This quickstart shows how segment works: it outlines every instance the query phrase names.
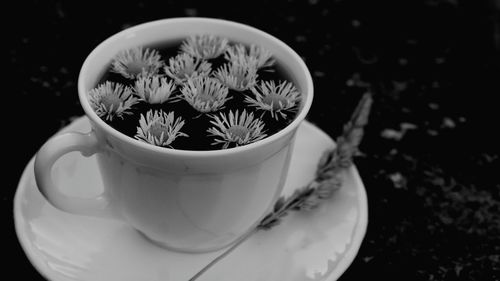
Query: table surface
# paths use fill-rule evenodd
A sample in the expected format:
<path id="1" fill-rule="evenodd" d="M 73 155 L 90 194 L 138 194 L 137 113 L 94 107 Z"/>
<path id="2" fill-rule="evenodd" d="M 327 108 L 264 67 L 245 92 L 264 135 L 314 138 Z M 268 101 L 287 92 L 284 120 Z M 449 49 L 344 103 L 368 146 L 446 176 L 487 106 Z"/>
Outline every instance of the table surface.
<path id="1" fill-rule="evenodd" d="M 3 221 L 8 225 L 3 234 L 8 251 L 2 254 L 8 266 L 18 280 L 43 280 L 29 263 L 17 241 L 12 218 L 12 201 L 22 169 L 46 139 L 83 112 L 78 102 L 76 84 L 79 70 L 87 54 L 100 42 L 116 32 L 139 23 L 170 17 L 193 16 L 223 18 L 252 25 L 281 39 L 301 55 L 312 73 L 315 85 L 315 99 L 308 119 L 333 137 L 338 136 L 361 95 L 372 91 L 375 103 L 356 164 L 367 189 L 369 205 L 369 224 L 366 236 L 356 259 L 340 280 L 361 280 L 364 276 L 403 280 L 500 280 L 500 182 L 496 177 L 500 169 L 497 103 L 495 97 L 500 91 L 500 3 L 495 0 L 473 1 L 444 0 L 408 1 L 369 0 L 249 1 L 245 3 L 208 1 L 197 3 L 165 0 L 157 3 L 141 1 L 128 5 L 121 2 L 92 4 L 87 1 L 17 1 L 3 11 L 15 17 L 4 28 L 3 33 L 7 33 L 7 75 L 2 114 L 4 120 L 3 141 L 16 153 L 11 156 L 5 150 L 7 185 L 1 191 Z"/>

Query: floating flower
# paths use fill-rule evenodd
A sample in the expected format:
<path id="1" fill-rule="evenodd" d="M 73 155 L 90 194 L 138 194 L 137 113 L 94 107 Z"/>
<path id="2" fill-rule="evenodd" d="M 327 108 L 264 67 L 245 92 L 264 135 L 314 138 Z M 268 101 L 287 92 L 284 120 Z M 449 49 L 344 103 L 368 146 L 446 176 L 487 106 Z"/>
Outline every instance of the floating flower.
<path id="1" fill-rule="evenodd" d="M 150 104 L 159 104 L 163 103 L 171 98 L 171 96 L 176 87 L 174 83 L 170 82 L 165 78 L 157 76 L 152 76 L 150 77 L 141 77 L 137 79 L 135 83 L 134 90 L 135 94 L 145 101 Z"/>
<path id="2" fill-rule="evenodd" d="M 228 39 L 222 38 L 212 35 L 208 35 L 199 35 L 191 36 L 184 41 L 179 49 L 184 52 L 196 58 L 201 59 L 210 59 L 215 58 L 219 56 L 225 52 L 228 47 Z"/>
<path id="3" fill-rule="evenodd" d="M 239 63 L 230 63 L 226 64 L 219 68 L 215 74 L 215 78 L 216 78 L 224 84 L 231 89 L 238 91 L 243 91 L 252 88 L 256 84 L 257 80 L 257 71 L 255 67 L 246 63 L 241 64 Z"/>
<path id="4" fill-rule="evenodd" d="M 248 50 L 245 45 L 241 44 L 236 44 L 226 50 L 224 57 L 231 62 L 249 65 L 253 65 L 257 69 L 270 67 L 276 62 L 272 57 L 272 53 L 258 45 L 251 44 Z"/>
<path id="5" fill-rule="evenodd" d="M 112 121 L 115 116 L 122 119 L 124 114 L 131 114 L 130 110 L 133 105 L 137 103 L 138 99 L 132 96 L 132 89 L 121 84 L 108 81 L 89 91 L 88 94 L 89 101 L 91 106 L 98 116 L 108 121 Z"/>
<path id="6" fill-rule="evenodd" d="M 211 116 L 213 120 L 209 122 L 215 126 L 210 128 L 206 131 L 212 136 L 217 137 L 211 145 L 223 144 L 223 149 L 227 148 L 232 144 L 239 146 L 251 143 L 262 139 L 266 137 L 264 130 L 264 124 L 262 120 L 254 118 L 253 113 L 247 113 L 244 109 L 240 116 L 237 109 L 236 112 L 229 111 L 228 115 L 221 113 L 220 116 Z"/>
<path id="7" fill-rule="evenodd" d="M 255 98 L 247 96 L 244 101 L 258 109 L 268 111 L 272 114 L 270 115 L 277 120 L 279 116 L 286 118 L 286 113 L 294 110 L 298 104 L 301 98 L 301 96 L 299 92 L 291 82 L 283 81 L 277 86 L 274 81 L 262 81 L 261 84 L 256 86 L 251 89 L 255 96 Z"/>
<path id="8" fill-rule="evenodd" d="M 187 82 L 181 90 L 185 100 L 194 108 L 200 112 L 203 113 L 216 111 L 224 107 L 224 103 L 232 97 L 227 98 L 228 92 L 228 88 L 214 78 L 204 77 L 198 76 L 188 80 Z"/>
<path id="9" fill-rule="evenodd" d="M 114 59 L 112 63 L 111 70 L 129 79 L 135 79 L 141 76 L 151 76 L 157 74 L 159 70 L 163 65 L 160 54 L 155 50 L 149 49 L 147 48 L 137 47 L 120 52 Z"/>
<path id="10" fill-rule="evenodd" d="M 139 123 L 135 137 L 137 139 L 153 145 L 165 147 L 170 147 L 171 143 L 178 137 L 188 137 L 187 134 L 180 132 L 185 123 L 181 116 L 174 119 L 174 112 L 167 113 L 161 110 L 149 110 L 144 117 L 142 113 Z"/>
<path id="11" fill-rule="evenodd" d="M 181 53 L 175 57 L 169 59 L 169 64 L 166 66 L 164 68 L 165 73 L 173 79 L 179 84 L 186 82 L 188 78 L 192 78 L 196 76 L 209 76 L 211 69 L 211 64 L 205 61 L 197 59 L 189 54 L 185 53 Z"/>

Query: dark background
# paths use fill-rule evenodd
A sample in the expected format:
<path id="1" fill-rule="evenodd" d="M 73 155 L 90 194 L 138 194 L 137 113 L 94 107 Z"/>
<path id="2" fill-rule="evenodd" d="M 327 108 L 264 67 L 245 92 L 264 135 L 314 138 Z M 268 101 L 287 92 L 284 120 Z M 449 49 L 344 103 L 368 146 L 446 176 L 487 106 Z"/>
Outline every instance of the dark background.
<path id="1" fill-rule="evenodd" d="M 156 2 L 139 1 L 129 4 L 125 2 L 53 1 L 15 1 L 4 8 L 3 45 L 7 47 L 2 83 L 3 155 L 3 176 L 7 181 L 1 192 L 3 236 L 2 258 L 8 263 L 2 276 L 12 276 L 17 280 L 42 280 L 27 260 L 17 241 L 12 218 L 12 199 L 24 167 L 44 141 L 76 116 L 84 115 L 77 97 L 77 75 L 87 54 L 99 43 L 111 35 L 127 27 L 155 19 L 185 16 L 216 17 L 242 22 L 266 31 L 287 43 L 303 57 L 314 78 L 316 96 L 308 119 L 334 137 L 340 134 L 342 127 L 362 94 L 371 91 L 375 101 L 371 118 L 361 150 L 364 154 L 355 160 L 367 189 L 369 205 L 369 224 L 366 236 L 358 255 L 341 280 L 364 280 L 368 277 L 388 280 L 500 280 L 500 181 L 497 176 L 500 171 L 499 127 L 500 63 L 500 2 L 493 0 L 444 0 L 400 1 L 346 0 L 197 2 L 164 0 Z"/>

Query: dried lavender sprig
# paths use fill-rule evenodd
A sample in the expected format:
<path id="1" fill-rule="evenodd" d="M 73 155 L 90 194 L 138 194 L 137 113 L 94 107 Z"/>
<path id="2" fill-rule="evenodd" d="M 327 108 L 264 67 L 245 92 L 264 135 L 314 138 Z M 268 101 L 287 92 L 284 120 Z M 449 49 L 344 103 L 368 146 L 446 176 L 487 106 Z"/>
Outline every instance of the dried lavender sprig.
<path id="1" fill-rule="evenodd" d="M 367 92 L 362 97 L 354 111 L 350 119 L 344 126 L 342 135 L 336 139 L 336 147 L 325 153 L 319 161 L 316 177 L 321 178 L 327 177 L 331 174 L 337 173 L 337 170 L 341 168 L 347 168 L 352 164 L 352 160 L 359 152 L 358 148 L 364 133 L 364 128 L 367 124 L 370 111 L 373 101 L 371 93 Z"/>
<path id="2" fill-rule="evenodd" d="M 283 218 L 292 210 L 310 210 L 318 207 L 322 201 L 331 197 L 342 185 L 342 180 L 339 173 L 353 164 L 352 159 L 358 151 L 358 147 L 361 142 L 363 136 L 364 128 L 368 122 L 368 118 L 373 101 L 370 92 L 363 95 L 350 120 L 344 127 L 343 134 L 337 138 L 335 148 L 325 151 L 319 161 L 315 179 L 306 186 L 296 190 L 290 197 L 280 197 L 276 202 L 271 213 L 265 216 L 257 226 L 251 229 L 235 244 L 218 256 L 196 274 L 188 281 L 195 281 L 209 269 L 233 251 L 259 230 L 268 230 L 280 223 Z"/>
<path id="3" fill-rule="evenodd" d="M 309 197 L 314 192 L 314 188 L 312 186 L 313 182 L 302 188 L 298 189 L 290 196 L 286 198 L 281 196 L 276 202 L 274 206 L 272 211 L 262 219 L 257 228 L 261 229 L 268 230 L 277 225 L 281 222 L 281 219 L 287 215 L 289 210 L 293 210 L 297 208 L 305 202 L 305 199 Z"/>
<path id="4" fill-rule="evenodd" d="M 341 170 L 351 166 L 353 157 L 357 154 L 363 135 L 364 127 L 368 122 L 368 117 L 373 101 L 370 93 L 365 93 L 361 99 L 353 113 L 350 120 L 344 127 L 343 134 L 337 138 L 336 142 L 337 146 L 330 150 L 325 151 L 319 162 L 315 178 L 307 186 L 297 190 L 288 198 L 281 197 L 275 204 L 273 211 L 262 220 L 258 227 L 265 229 L 269 229 L 279 223 L 284 216 L 291 210 L 310 210 L 318 207 L 322 200 L 328 199 L 333 195 L 334 191 L 340 188 L 342 184 L 342 180 L 339 173 Z"/>

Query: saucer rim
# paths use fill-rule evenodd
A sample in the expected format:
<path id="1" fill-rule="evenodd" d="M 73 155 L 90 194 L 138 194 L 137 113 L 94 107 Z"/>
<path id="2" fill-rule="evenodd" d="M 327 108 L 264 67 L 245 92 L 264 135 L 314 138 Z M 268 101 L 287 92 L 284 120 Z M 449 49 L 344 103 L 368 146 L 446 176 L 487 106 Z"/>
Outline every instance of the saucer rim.
<path id="1" fill-rule="evenodd" d="M 348 172 L 353 178 L 354 183 L 358 190 L 359 215 L 357 223 L 353 230 L 352 241 L 348 250 L 343 254 L 343 258 L 340 260 L 335 268 L 327 277 L 324 281 L 334 281 L 342 276 L 352 263 L 357 255 L 365 237 L 368 225 L 368 203 L 366 190 L 355 164 L 349 168 Z M 45 269 L 46 265 L 42 263 L 42 259 L 36 259 L 33 254 L 28 254 L 32 252 L 28 244 L 29 239 L 24 231 L 23 219 L 19 217 L 21 213 L 21 199 L 23 194 L 25 194 L 26 186 L 28 185 L 27 181 L 31 178 L 30 173 L 34 169 L 35 154 L 28 162 L 21 176 L 15 192 L 13 208 L 13 216 L 16 235 L 25 255 L 36 270 L 42 277 L 48 280 L 55 280 Z M 81 122 L 89 121 L 85 115 L 77 118 L 54 134 L 56 134 L 78 128 Z M 300 126 L 311 126 L 318 130 L 318 133 L 322 134 L 334 142 L 333 139 L 320 128 L 312 123 L 304 120 Z"/>

